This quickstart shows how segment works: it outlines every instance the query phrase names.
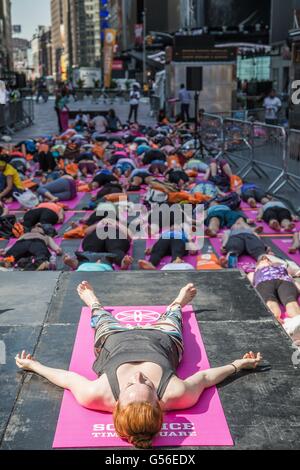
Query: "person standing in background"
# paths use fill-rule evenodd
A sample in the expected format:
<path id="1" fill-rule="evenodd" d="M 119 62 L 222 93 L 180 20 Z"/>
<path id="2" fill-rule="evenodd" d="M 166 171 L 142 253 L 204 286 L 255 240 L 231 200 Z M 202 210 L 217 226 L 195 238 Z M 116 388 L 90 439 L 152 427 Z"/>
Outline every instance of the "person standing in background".
<path id="1" fill-rule="evenodd" d="M 130 110 L 128 120 L 128 122 L 130 125 L 132 116 L 134 115 L 134 122 L 137 123 L 138 121 L 138 113 L 139 103 L 141 95 L 140 94 L 139 87 L 137 84 L 133 84 L 133 89 L 130 94 Z"/>
<path id="2" fill-rule="evenodd" d="M 276 96 L 276 90 L 273 89 L 265 99 L 264 101 L 265 115 L 265 120 L 266 124 L 273 125 L 278 125 L 278 116 L 279 112 L 282 107 L 282 103 L 280 99 Z"/>
<path id="3" fill-rule="evenodd" d="M 191 96 L 189 92 L 186 88 L 184 84 L 182 84 L 179 93 L 179 100 L 181 103 L 181 117 L 183 122 L 189 122 L 190 120 L 190 115 L 189 113 L 191 101 Z"/>

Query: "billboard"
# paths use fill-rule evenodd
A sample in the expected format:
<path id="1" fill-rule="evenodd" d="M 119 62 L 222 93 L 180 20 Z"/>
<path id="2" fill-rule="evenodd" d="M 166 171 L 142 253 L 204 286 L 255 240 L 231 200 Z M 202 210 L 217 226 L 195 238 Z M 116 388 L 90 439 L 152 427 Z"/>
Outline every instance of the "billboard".
<path id="1" fill-rule="evenodd" d="M 207 0 L 205 3 L 205 15 L 206 19 L 205 24 L 210 27 L 237 26 L 243 23 L 246 25 L 254 25 L 258 23 L 262 23 L 266 25 L 270 25 L 271 13 L 271 0 Z M 281 0 L 284 5 L 286 3 Z"/>

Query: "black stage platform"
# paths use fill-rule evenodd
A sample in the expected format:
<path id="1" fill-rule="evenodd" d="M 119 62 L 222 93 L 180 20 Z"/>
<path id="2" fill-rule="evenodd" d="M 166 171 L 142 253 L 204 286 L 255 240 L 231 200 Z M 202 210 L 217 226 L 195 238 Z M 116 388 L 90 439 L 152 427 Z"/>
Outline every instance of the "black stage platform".
<path id="1" fill-rule="evenodd" d="M 32 353 L 42 362 L 53 367 L 68 368 L 82 305 L 76 293 L 76 286 L 84 279 L 89 280 L 105 305 L 167 305 L 186 282 L 194 282 L 199 290 L 194 306 L 211 366 L 223 365 L 236 359 L 249 350 L 260 351 L 271 366 L 270 370 L 246 373 L 222 385 L 219 390 L 220 396 L 235 445 L 234 449 L 300 449 L 300 369 L 293 366 L 292 359 L 293 349 L 291 340 L 274 320 L 248 282 L 239 271 L 176 273 L 149 273 L 145 272 L 119 273 L 0 273 L 0 340 L 6 344 L 7 363 L 0 366 L 0 449 L 51 449 L 63 392 L 43 379 L 17 370 L 14 363 L 14 355 L 23 348 Z"/>

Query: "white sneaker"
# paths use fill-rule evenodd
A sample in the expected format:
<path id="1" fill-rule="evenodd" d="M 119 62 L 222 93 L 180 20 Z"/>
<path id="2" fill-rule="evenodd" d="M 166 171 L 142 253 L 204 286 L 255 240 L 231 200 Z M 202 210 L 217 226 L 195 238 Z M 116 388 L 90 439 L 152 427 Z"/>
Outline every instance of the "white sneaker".
<path id="1" fill-rule="evenodd" d="M 294 341 L 296 341 L 300 340 L 300 316 L 297 316 L 293 318 L 288 318 L 284 321 L 284 325 L 283 325 L 286 332 L 291 336 Z"/>

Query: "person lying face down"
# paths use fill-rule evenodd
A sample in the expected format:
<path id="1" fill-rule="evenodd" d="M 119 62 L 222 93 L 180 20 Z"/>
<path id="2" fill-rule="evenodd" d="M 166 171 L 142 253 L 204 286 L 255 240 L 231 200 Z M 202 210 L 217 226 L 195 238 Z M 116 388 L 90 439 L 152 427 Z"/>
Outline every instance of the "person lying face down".
<path id="1" fill-rule="evenodd" d="M 213 386 L 244 369 L 255 369 L 262 359 L 261 354 L 247 353 L 243 358 L 223 367 L 199 372 L 183 380 L 178 377 L 176 371 L 182 359 L 184 347 L 182 332 L 182 308 L 191 302 L 198 292 L 192 283 L 182 288 L 178 296 L 156 323 L 150 326 L 131 328 L 119 323 L 109 312 L 105 311 L 89 283 L 83 282 L 78 287 L 78 294 L 92 312 L 91 326 L 95 329 L 95 341 L 94 345 L 96 358 L 93 368 L 99 377 L 96 381 L 91 381 L 73 372 L 54 369 L 44 366 L 24 351 L 15 358 L 17 367 L 41 375 L 57 386 L 70 390 L 80 405 L 86 408 L 113 414 L 114 424 L 117 434 L 138 448 L 144 449 L 151 448 L 153 440 L 159 433 L 162 428 L 164 413 L 168 411 L 189 409 L 197 403 L 204 390 Z"/>

